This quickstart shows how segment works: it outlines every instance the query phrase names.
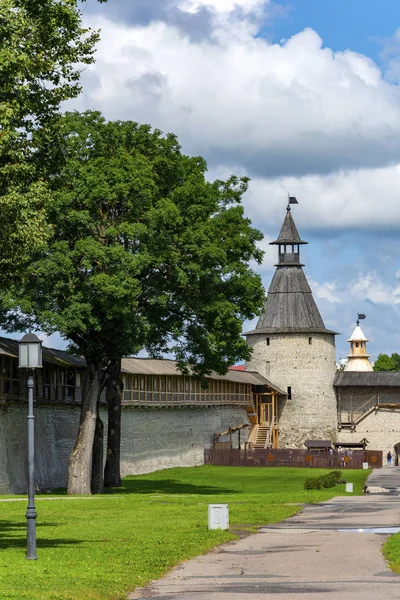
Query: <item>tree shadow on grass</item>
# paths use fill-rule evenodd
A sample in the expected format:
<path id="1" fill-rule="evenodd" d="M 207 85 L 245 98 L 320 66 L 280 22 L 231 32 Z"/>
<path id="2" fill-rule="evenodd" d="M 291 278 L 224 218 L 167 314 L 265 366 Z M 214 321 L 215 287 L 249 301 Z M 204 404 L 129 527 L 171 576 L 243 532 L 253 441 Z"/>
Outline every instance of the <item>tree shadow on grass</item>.
<path id="1" fill-rule="evenodd" d="M 27 543 L 26 537 L 26 523 L 22 522 L 18 523 L 4 520 L 0 520 L 0 550 L 3 550 L 11 548 L 25 548 Z M 83 540 L 57 538 L 57 539 L 42 538 L 39 531 L 37 538 L 37 544 L 38 548 L 54 548 L 78 545 L 82 544 Z M 54 527 L 58 525 L 54 523 L 40 523 L 40 529 L 47 527 Z"/>
<path id="2" fill-rule="evenodd" d="M 200 485 L 195 485 L 178 481 L 173 479 L 158 480 L 136 479 L 138 478 L 130 479 L 128 478 L 123 480 L 122 487 L 106 489 L 104 493 L 109 494 L 121 493 L 126 494 L 182 494 L 205 495 L 230 494 L 237 493 L 237 490 L 219 487 Z"/>

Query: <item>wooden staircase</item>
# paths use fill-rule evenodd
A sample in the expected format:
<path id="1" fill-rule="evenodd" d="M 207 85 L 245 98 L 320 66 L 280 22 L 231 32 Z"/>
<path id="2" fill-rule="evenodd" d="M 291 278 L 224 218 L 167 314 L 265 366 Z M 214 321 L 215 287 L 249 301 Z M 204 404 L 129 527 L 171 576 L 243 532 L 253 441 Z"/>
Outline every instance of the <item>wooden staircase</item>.
<path id="1" fill-rule="evenodd" d="M 256 449 L 263 449 L 267 448 L 270 444 L 270 427 L 261 425 L 259 425 L 258 428 L 257 435 L 253 447 Z"/>

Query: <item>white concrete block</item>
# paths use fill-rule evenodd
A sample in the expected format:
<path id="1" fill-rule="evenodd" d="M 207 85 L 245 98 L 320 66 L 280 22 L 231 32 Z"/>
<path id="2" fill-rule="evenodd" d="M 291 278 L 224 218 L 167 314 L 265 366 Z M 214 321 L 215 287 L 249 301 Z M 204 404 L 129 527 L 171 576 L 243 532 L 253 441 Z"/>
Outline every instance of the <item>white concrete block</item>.
<path id="1" fill-rule="evenodd" d="M 208 529 L 216 529 L 229 530 L 229 509 L 227 504 L 209 504 L 208 507 Z"/>

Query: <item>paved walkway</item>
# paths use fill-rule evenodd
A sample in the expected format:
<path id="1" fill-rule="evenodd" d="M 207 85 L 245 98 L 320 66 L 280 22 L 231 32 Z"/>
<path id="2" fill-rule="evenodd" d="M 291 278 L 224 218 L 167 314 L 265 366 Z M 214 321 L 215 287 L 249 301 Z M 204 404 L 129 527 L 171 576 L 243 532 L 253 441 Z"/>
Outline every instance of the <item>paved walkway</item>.
<path id="1" fill-rule="evenodd" d="M 389 570 L 382 556 L 381 548 L 388 535 L 372 533 L 360 533 L 337 530 L 352 528 L 400 526 L 400 494 L 388 491 L 400 487 L 400 468 L 386 468 L 373 473 L 367 484 L 373 486 L 379 478 L 379 488 L 389 490 L 382 494 L 367 494 L 362 497 L 337 497 L 328 502 L 306 506 L 303 512 L 277 525 L 261 528 L 258 533 L 237 541 L 223 545 L 206 555 L 187 561 L 147 588 L 139 589 L 131 595 L 130 599 L 179 600 L 296 600 L 302 599 L 325 600 L 375 600 L 400 599 L 400 577 Z"/>

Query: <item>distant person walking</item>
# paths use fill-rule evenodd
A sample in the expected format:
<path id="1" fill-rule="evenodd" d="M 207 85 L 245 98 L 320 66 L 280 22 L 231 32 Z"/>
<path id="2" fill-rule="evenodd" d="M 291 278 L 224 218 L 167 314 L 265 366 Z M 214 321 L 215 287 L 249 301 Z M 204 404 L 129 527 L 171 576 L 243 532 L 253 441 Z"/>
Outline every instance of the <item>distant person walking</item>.
<path id="1" fill-rule="evenodd" d="M 387 466 L 391 467 L 392 465 L 392 455 L 390 451 L 387 454 Z"/>

